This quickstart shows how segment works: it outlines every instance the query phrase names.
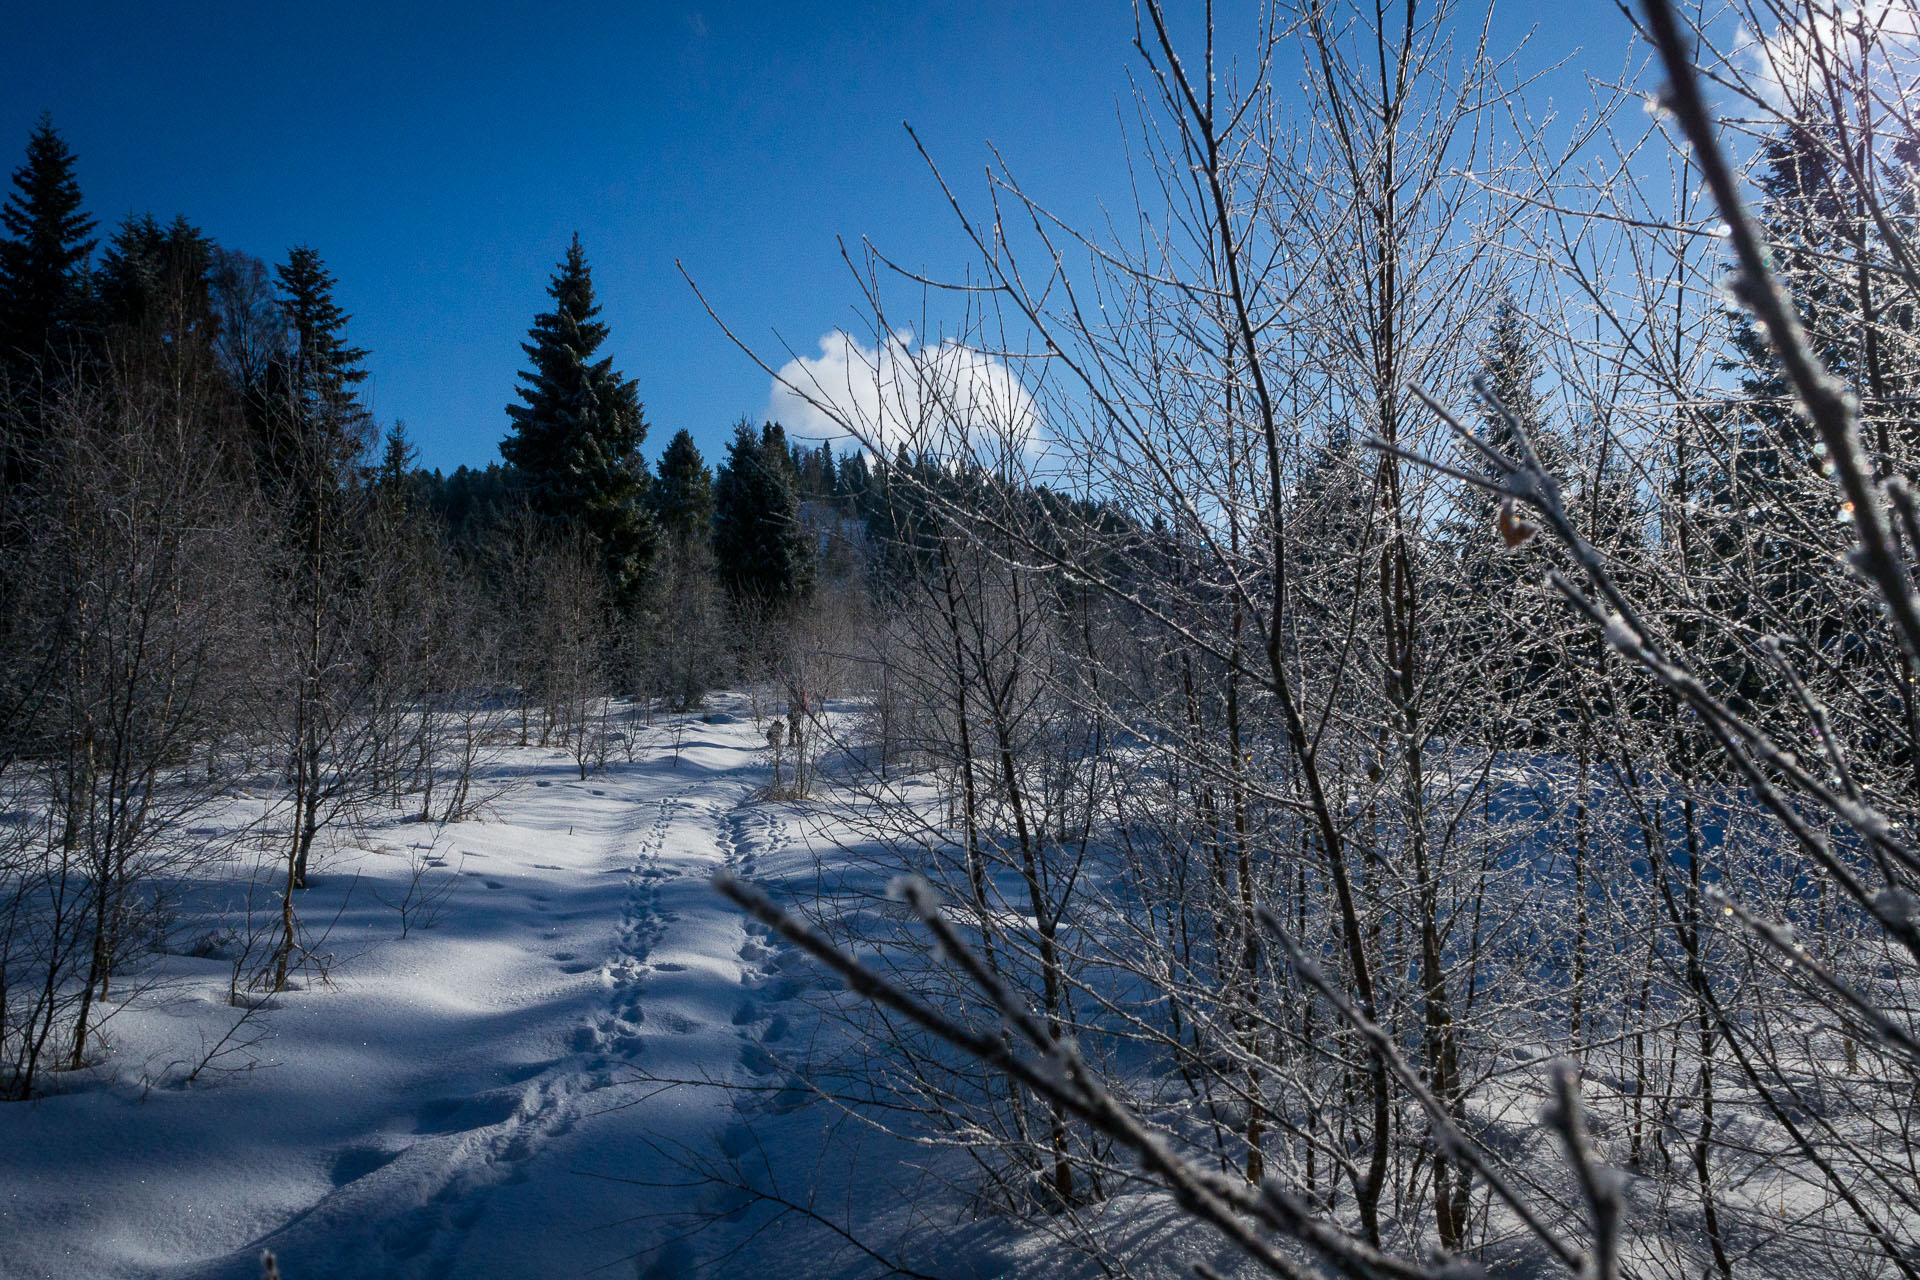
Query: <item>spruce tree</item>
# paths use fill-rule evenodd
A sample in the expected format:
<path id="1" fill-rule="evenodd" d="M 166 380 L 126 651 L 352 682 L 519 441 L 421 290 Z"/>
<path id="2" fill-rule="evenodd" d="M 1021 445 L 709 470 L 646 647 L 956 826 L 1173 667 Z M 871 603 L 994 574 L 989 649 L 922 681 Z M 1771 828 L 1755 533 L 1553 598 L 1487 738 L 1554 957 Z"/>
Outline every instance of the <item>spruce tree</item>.
<path id="1" fill-rule="evenodd" d="M 16 382 L 46 361 L 66 354 L 84 319 L 87 301 L 87 265 L 96 241 L 88 237 L 96 224 L 82 211 L 82 196 L 74 175 L 75 157 L 44 114 L 29 138 L 24 164 L 12 173 L 13 189 L 0 212 L 6 236 L 0 239 L 0 362 Z"/>
<path id="2" fill-rule="evenodd" d="M 716 480 L 714 495 L 713 544 L 721 581 L 737 605 L 753 611 L 776 612 L 804 596 L 813 584 L 813 561 L 810 544 L 801 525 L 799 499 L 784 430 L 771 422 L 758 434 L 742 420 L 728 446 L 727 457 Z"/>
<path id="3" fill-rule="evenodd" d="M 409 499 L 418 462 L 418 450 L 412 443 L 403 421 L 397 421 L 385 434 L 383 451 L 376 475 L 376 481 L 382 492 Z"/>
<path id="4" fill-rule="evenodd" d="M 1352 588 L 1348 567 L 1359 563 L 1378 537 L 1376 518 L 1377 498 L 1370 492 L 1373 463 L 1348 422 L 1336 418 L 1323 437 L 1308 449 L 1287 513 L 1289 569 L 1303 626 L 1332 627 L 1350 611 Z"/>
<path id="5" fill-rule="evenodd" d="M 311 467 L 322 484 L 338 484 L 371 443 L 373 424 L 355 389 L 369 376 L 360 365 L 368 351 L 348 344 L 344 332 L 350 318 L 333 298 L 335 279 L 310 247 L 296 246 L 275 270 L 287 342 L 278 383 L 285 415 L 273 462 L 284 478 L 287 467 Z"/>
<path id="6" fill-rule="evenodd" d="M 663 535 L 675 545 L 686 545 L 710 535 L 714 506 L 713 477 L 688 431 L 683 429 L 675 434 L 659 461 L 657 476 L 651 491 L 651 507 Z"/>
<path id="7" fill-rule="evenodd" d="M 142 387 L 177 415 L 198 416 L 229 387 L 215 343 L 221 323 L 212 288 L 213 265 L 219 248 L 211 238 L 181 216 L 164 225 L 148 214 L 127 217 L 110 238 L 93 275 L 92 354 L 102 365 L 112 367 L 114 384 L 124 388 Z"/>
<path id="8" fill-rule="evenodd" d="M 761 451 L 763 463 L 770 472 L 778 476 L 797 501 L 801 500 L 800 469 L 794 448 L 790 445 L 783 426 L 777 422 L 765 422 L 761 432 Z"/>
<path id="9" fill-rule="evenodd" d="M 1510 296 L 1498 303 L 1489 331 L 1480 349 L 1481 375 L 1487 386 L 1525 432 L 1543 468 L 1550 474 L 1564 476 L 1570 453 L 1562 439 L 1548 427 L 1545 406 L 1536 388 L 1542 372 L 1527 318 Z M 1497 449 L 1510 456 L 1519 457 L 1519 442 L 1505 416 L 1488 407 L 1483 412 L 1484 437 Z"/>
<path id="10" fill-rule="evenodd" d="M 1500 693 L 1500 703 L 1528 723 L 1519 740 L 1542 746 L 1550 739 L 1552 726 L 1528 708 L 1565 705 L 1548 691 L 1563 688 L 1566 679 L 1550 625 L 1552 605 L 1528 547 L 1504 547 L 1497 500 L 1482 489 L 1464 491 L 1459 512 L 1447 529 L 1459 561 L 1456 584 L 1467 628 L 1455 643 L 1490 679 Z M 1520 427 L 1544 471 L 1568 482 L 1572 450 L 1549 422 L 1547 408 L 1536 387 L 1542 372 L 1529 321 L 1511 297 L 1501 299 L 1479 351 L 1481 379 L 1506 412 L 1486 406 L 1482 422 L 1483 438 L 1505 455 L 1517 458 L 1522 454 L 1514 423 Z"/>
<path id="11" fill-rule="evenodd" d="M 1848 380 L 1856 363 L 1854 345 L 1840 329 L 1848 327 L 1845 301 L 1819 260 L 1838 251 L 1839 206 L 1833 197 L 1836 174 L 1830 156 L 1807 135 L 1791 131 L 1766 139 L 1754 181 L 1761 195 L 1756 207 L 1778 281 L 1786 287 L 1817 353 L 1835 375 Z M 1734 358 L 1725 366 L 1739 376 L 1740 400 L 1730 416 L 1735 442 L 1733 474 L 1708 478 L 1717 503 L 1734 511 L 1750 505 L 1769 506 L 1817 470 L 1810 430 L 1794 411 L 1791 394 L 1768 340 L 1739 308 L 1726 309 Z"/>
<path id="12" fill-rule="evenodd" d="M 1914 360 L 1917 315 L 1904 287 L 1888 283 L 1889 250 L 1864 206 L 1863 179 L 1890 196 L 1883 210 L 1912 239 L 1914 146 L 1906 139 L 1887 156 L 1868 154 L 1858 141 L 1837 137 L 1819 105 L 1793 112 L 1802 118 L 1764 140 L 1754 178 L 1759 197 L 1754 207 L 1775 279 L 1790 297 L 1814 354 L 1858 398 L 1862 439 L 1884 473 L 1920 468 L 1920 367 Z M 1842 552 L 1841 529 L 1831 521 L 1832 492 L 1819 446 L 1766 335 L 1741 309 L 1728 307 L 1725 316 L 1733 355 L 1721 366 L 1738 377 L 1739 393 L 1712 411 L 1728 447 L 1707 459 L 1689 484 L 1707 499 L 1701 514 L 1716 576 L 1707 592 L 1719 613 L 1752 628 L 1778 629 L 1783 618 L 1805 626 L 1823 648 L 1845 650 L 1864 621 L 1838 612 L 1828 586 L 1827 557 Z M 1773 671 L 1731 634 L 1712 657 L 1722 680 L 1756 706 L 1772 698 Z"/>
<path id="13" fill-rule="evenodd" d="M 816 496 L 823 500 L 832 501 L 837 497 L 839 483 L 835 458 L 829 442 L 822 441 L 818 453 L 818 463 L 820 474 L 820 489 Z"/>
<path id="14" fill-rule="evenodd" d="M 355 389 L 368 375 L 359 365 L 367 352 L 348 343 L 345 332 L 349 317 L 333 298 L 334 279 L 313 250 L 299 245 L 275 271 L 284 344 L 272 361 L 253 444 L 260 481 L 281 517 L 280 589 L 289 607 L 279 629 L 292 662 L 282 740 L 295 817 L 288 852 L 287 891 L 305 888 L 312 843 L 341 801 L 344 776 L 329 759 L 351 720 L 340 716 L 365 668 L 342 661 L 343 647 L 361 624 L 366 569 L 374 557 L 391 553 L 379 546 L 377 513 L 363 464 L 373 440 L 373 421 Z M 292 935 L 291 916 L 277 961 L 276 983 L 282 980 Z"/>
<path id="15" fill-rule="evenodd" d="M 1871 212 L 1863 182 L 1877 189 L 1882 215 L 1908 243 L 1920 234 L 1914 183 L 1920 166 L 1920 142 L 1900 137 L 1885 156 L 1869 153 L 1862 139 L 1834 136 L 1832 125 L 1812 121 L 1786 126 L 1764 141 L 1754 179 L 1759 195 L 1755 208 L 1775 278 L 1788 292 L 1815 354 L 1859 398 L 1863 442 L 1880 454 L 1882 469 L 1912 467 L 1920 444 L 1920 363 L 1913 358 L 1920 319 L 1883 235 L 1881 220 Z M 1820 472 L 1812 435 L 1799 413 L 1770 343 L 1743 310 L 1729 307 L 1725 312 L 1735 356 L 1725 367 L 1739 375 L 1741 397 L 1733 417 L 1737 449 L 1735 486 L 1748 492 L 1730 496 L 1731 505 L 1760 503 Z"/>
<path id="16" fill-rule="evenodd" d="M 333 299 L 335 279 L 312 248 L 297 245 L 290 250 L 287 262 L 274 269 L 282 294 L 282 309 L 288 332 L 291 387 L 315 417 L 330 421 L 350 415 L 360 407 L 354 388 L 369 376 L 358 364 L 369 353 L 364 349 L 347 345 L 344 330 L 350 318 Z"/>
<path id="17" fill-rule="evenodd" d="M 714 477 L 687 430 L 676 432 L 661 457 L 649 494 L 649 506 L 661 534 L 661 553 L 649 578 L 649 620 L 653 625 L 645 667 L 647 688 L 681 710 L 698 708 L 711 685 L 722 676 L 726 644 L 712 544 Z"/>
<path id="18" fill-rule="evenodd" d="M 835 499 L 847 513 L 865 519 L 872 486 L 872 474 L 864 453 L 855 453 L 839 464 L 835 480 Z"/>
<path id="19" fill-rule="evenodd" d="M 150 331 L 156 339 L 176 344 L 208 324 L 213 313 L 209 275 L 215 246 L 210 238 L 181 216 L 164 226 L 150 213 L 126 217 L 110 236 L 96 275 L 97 317 L 104 325 L 119 330 Z"/>
<path id="20" fill-rule="evenodd" d="M 611 357 L 596 356 L 609 333 L 595 301 L 589 268 L 577 234 L 548 286 L 554 309 L 537 315 L 523 348 L 533 367 L 521 373 L 520 404 L 507 407 L 512 429 L 501 445 L 502 456 L 519 471 L 534 511 L 559 527 L 583 531 L 597 546 L 614 600 L 624 608 L 633 605 L 653 551 L 656 531 L 644 505 L 647 474 L 638 452 L 647 430 L 635 383 L 615 371 Z"/>
<path id="21" fill-rule="evenodd" d="M 95 224 L 83 214 L 73 155 L 47 118 L 43 116 L 29 139 L 25 161 L 12 175 L 12 189 L 0 212 L 0 358 L 0 400 L 11 400 L 14 430 L 0 429 L 0 508 L 9 495 L 41 474 L 50 441 L 45 411 L 51 388 L 76 350 L 87 306 L 87 264 L 95 242 L 88 237 Z M 10 567 L 20 556 L 12 526 L 0 534 L 0 611 L 11 610 Z"/>

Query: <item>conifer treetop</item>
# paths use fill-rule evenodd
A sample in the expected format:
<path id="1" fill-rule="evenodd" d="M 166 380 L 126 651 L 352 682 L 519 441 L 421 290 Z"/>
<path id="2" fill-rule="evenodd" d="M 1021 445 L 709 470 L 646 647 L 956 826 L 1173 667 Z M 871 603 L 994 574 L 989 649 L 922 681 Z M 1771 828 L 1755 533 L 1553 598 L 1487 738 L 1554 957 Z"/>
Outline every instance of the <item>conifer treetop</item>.
<path id="1" fill-rule="evenodd" d="M 287 262 L 274 270 L 284 296 L 283 308 L 300 357 L 313 367 L 327 369 L 346 383 L 356 383 L 367 377 L 366 371 L 353 367 L 368 354 L 365 349 L 346 346 L 343 330 L 351 317 L 336 304 L 332 291 L 337 281 L 312 248 L 302 245 L 290 249 Z"/>
<path id="2" fill-rule="evenodd" d="M 537 506 L 554 515 L 608 494 L 608 486 L 619 473 L 631 472 L 646 431 L 636 385 L 613 368 L 612 356 L 595 358 L 609 331 L 599 320 L 588 263 L 576 233 L 547 290 L 555 307 L 536 316 L 528 342 L 521 344 L 533 367 L 522 372 L 517 393 L 522 403 L 507 407 L 512 430 L 500 447 L 503 457 L 526 473 Z"/>
<path id="3" fill-rule="evenodd" d="M 1563 439 L 1548 423 L 1548 408 L 1536 387 L 1542 371 L 1529 318 L 1510 294 L 1497 303 L 1488 333 L 1479 350 L 1480 371 L 1488 387 L 1527 434 L 1545 469 L 1554 474 L 1563 472 L 1570 455 Z M 1504 417 L 1489 408 L 1485 414 L 1485 432 L 1490 442 L 1503 453 L 1514 454 L 1518 447 Z"/>
<path id="4" fill-rule="evenodd" d="M 713 545 L 722 583 L 737 601 L 757 609 L 779 609 L 806 595 L 812 585 L 814 573 L 812 550 L 800 518 L 800 502 L 784 430 L 777 423 L 766 423 L 758 433 L 744 420 L 737 425 L 714 489 Z"/>
<path id="5" fill-rule="evenodd" d="M 656 515 L 666 533 L 678 541 L 707 537 L 713 517 L 713 476 L 689 432 L 683 428 L 674 435 L 660 459 L 652 496 Z"/>
<path id="6" fill-rule="evenodd" d="M 29 139 L 24 163 L 12 172 L 12 190 L 0 211 L 0 223 L 6 234 L 0 241 L 0 299 L 4 299 L 4 314 L 0 314 L 0 346 L 37 355 L 57 326 L 75 321 L 85 298 L 87 264 L 97 241 L 89 237 L 96 224 L 82 209 L 82 196 L 75 175 L 76 158 L 46 114 L 42 116 Z"/>
<path id="7" fill-rule="evenodd" d="M 633 603 L 655 549 L 658 530 L 645 506 L 649 476 L 638 452 L 647 430 L 635 383 L 614 369 L 612 357 L 597 354 L 609 331 L 599 320 L 587 259 L 576 233 L 547 288 L 554 308 L 536 315 L 524 348 L 532 367 L 519 373 L 518 403 L 506 407 L 511 429 L 501 445 L 502 457 L 517 470 L 534 511 L 558 525 L 584 532 L 600 550 L 614 601 Z"/>
<path id="8" fill-rule="evenodd" d="M 332 294 L 336 281 L 313 249 L 304 245 L 291 248 L 287 262 L 274 269 L 282 294 L 282 309 L 288 328 L 296 385 L 330 409 L 345 409 L 352 400 L 352 388 L 369 375 L 358 365 L 368 351 L 347 345 L 344 330 L 351 317 L 339 307 Z"/>

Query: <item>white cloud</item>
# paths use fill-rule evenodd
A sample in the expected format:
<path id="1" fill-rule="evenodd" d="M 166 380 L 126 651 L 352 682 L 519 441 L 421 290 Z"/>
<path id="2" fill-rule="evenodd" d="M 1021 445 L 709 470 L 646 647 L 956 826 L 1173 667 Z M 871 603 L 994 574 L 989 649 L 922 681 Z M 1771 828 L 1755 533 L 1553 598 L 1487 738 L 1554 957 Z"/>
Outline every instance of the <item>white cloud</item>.
<path id="1" fill-rule="evenodd" d="M 1910 0 L 1847 0 L 1820 10 L 1810 21 L 1803 15 L 1763 37 L 1744 25 L 1736 37 L 1735 56 L 1772 107 L 1789 115 L 1798 115 L 1797 106 L 1825 96 L 1831 76 L 1839 74 L 1842 83 L 1865 72 L 1879 92 L 1904 98 L 1912 91 L 1920 64 L 1920 14 Z"/>
<path id="2" fill-rule="evenodd" d="M 818 357 L 796 357 L 778 371 L 770 391 L 767 414 L 795 436 L 837 439 L 852 436 L 862 447 L 878 447 L 891 454 L 902 442 L 913 452 L 924 450 L 949 459 L 965 451 L 984 463 L 1037 450 L 1041 426 L 1039 410 L 1031 394 L 1008 364 L 982 351 L 951 340 L 917 348 L 911 331 L 896 331 L 874 349 L 841 330 L 821 336 Z"/>

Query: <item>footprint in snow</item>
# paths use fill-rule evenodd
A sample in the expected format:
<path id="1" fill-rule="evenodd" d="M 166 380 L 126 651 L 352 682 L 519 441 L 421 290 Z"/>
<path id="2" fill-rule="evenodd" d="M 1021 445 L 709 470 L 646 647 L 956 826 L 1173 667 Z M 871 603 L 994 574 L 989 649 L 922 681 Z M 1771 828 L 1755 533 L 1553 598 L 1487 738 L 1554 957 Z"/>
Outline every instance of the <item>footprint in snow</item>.
<path id="1" fill-rule="evenodd" d="M 378 1147 L 359 1146 L 346 1148 L 337 1153 L 333 1159 L 330 1172 L 332 1186 L 339 1188 L 370 1174 L 389 1163 L 398 1155 L 399 1151 L 388 1151 Z"/>
<path id="2" fill-rule="evenodd" d="M 556 1065 L 556 1061 L 540 1061 L 521 1065 L 503 1072 L 503 1076 L 507 1083 L 514 1084 L 521 1083 L 542 1074 Z"/>
<path id="3" fill-rule="evenodd" d="M 512 1116 L 518 1108 L 518 1095 L 511 1091 L 501 1091 L 492 1094 L 438 1099 L 424 1104 L 418 1113 L 415 1132 L 425 1134 L 439 1134 L 463 1131 L 500 1123 Z"/>
<path id="4" fill-rule="evenodd" d="M 802 1078 L 789 1074 L 781 1088 L 766 1103 L 767 1109 L 775 1114 L 787 1114 L 811 1102 L 816 1095 Z"/>
<path id="5" fill-rule="evenodd" d="M 787 976 L 764 980 L 757 989 L 761 998 L 769 1002 L 779 1002 L 793 999 L 807 989 L 810 982 L 806 979 Z"/>
<path id="6" fill-rule="evenodd" d="M 757 1143 L 750 1127 L 743 1124 L 736 1124 L 723 1131 L 718 1141 L 718 1146 L 724 1156 L 733 1159 L 737 1159 L 753 1150 Z"/>

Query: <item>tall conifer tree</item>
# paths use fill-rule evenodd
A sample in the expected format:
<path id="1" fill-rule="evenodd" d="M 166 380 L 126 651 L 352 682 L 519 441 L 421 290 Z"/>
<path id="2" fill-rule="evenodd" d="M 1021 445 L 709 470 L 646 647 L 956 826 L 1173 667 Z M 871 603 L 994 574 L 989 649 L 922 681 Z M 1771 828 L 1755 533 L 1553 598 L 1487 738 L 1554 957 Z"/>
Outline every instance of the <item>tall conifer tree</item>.
<path id="1" fill-rule="evenodd" d="M 1876 188 L 1900 237 L 1913 240 L 1915 145 L 1906 138 L 1875 155 L 1862 138 L 1835 130 L 1824 102 L 1786 104 L 1793 121 L 1763 141 L 1754 178 L 1759 197 L 1754 207 L 1776 281 L 1787 291 L 1814 354 L 1858 398 L 1860 434 L 1880 470 L 1912 472 L 1920 455 L 1920 366 L 1914 358 L 1920 320 L 1861 183 Z M 1738 376 L 1739 393 L 1714 412 L 1729 448 L 1702 461 L 1696 488 L 1709 499 L 1702 516 L 1718 569 L 1729 582 L 1713 594 L 1724 615 L 1771 630 L 1785 617 L 1807 626 L 1822 645 L 1844 650 L 1861 622 L 1835 610 L 1824 564 L 1839 547 L 1822 547 L 1819 530 L 1831 530 L 1831 486 L 1819 445 L 1769 340 L 1741 308 L 1726 309 L 1732 355 L 1722 367 Z M 1762 701 L 1773 678 L 1769 665 L 1729 643 L 1722 678 L 1748 698 Z"/>
<path id="2" fill-rule="evenodd" d="M 538 314 L 523 347 L 533 366 L 521 374 L 520 404 L 507 407 L 512 429 L 501 445 L 502 456 L 520 472 L 534 510 L 554 523 L 584 531 L 599 548 L 614 599 L 624 607 L 633 604 L 654 548 L 655 530 L 644 503 L 648 477 L 638 451 L 647 431 L 635 383 L 615 371 L 611 356 L 597 356 L 609 333 L 594 298 L 590 271 L 577 234 L 548 286 L 554 309 Z"/>
<path id="3" fill-rule="evenodd" d="M 1493 496 L 1475 488 L 1462 494 L 1462 510 L 1451 531 L 1460 561 L 1459 596 L 1471 625 L 1459 641 L 1502 692 L 1505 706 L 1526 709 L 1537 706 L 1542 690 L 1564 686 L 1561 657 L 1550 633 L 1551 602 L 1527 548 L 1502 546 L 1506 534 Z M 1522 429 L 1544 470 L 1567 480 L 1573 452 L 1548 420 L 1548 410 L 1536 387 L 1542 372 L 1531 323 L 1511 297 L 1501 299 L 1479 351 L 1480 375 L 1507 414 L 1487 408 L 1483 416 L 1483 438 L 1511 458 L 1521 456 L 1520 442 L 1506 414 Z M 1550 739 L 1553 726 L 1530 716 L 1523 739 L 1539 746 Z"/>
<path id="4" fill-rule="evenodd" d="M 94 277 L 95 317 L 106 332 L 108 346 L 126 358 L 167 365 L 178 373 L 203 369 L 202 357 L 210 357 L 218 319 L 211 288 L 212 264 L 217 248 L 212 239 L 182 216 L 163 226 L 152 214 L 130 215 L 112 233 Z M 168 379 L 179 384 L 181 376 Z"/>
<path id="5" fill-rule="evenodd" d="M 650 495 L 652 508 L 664 536 L 678 545 L 706 539 L 710 533 L 714 507 L 713 477 L 689 432 L 683 428 L 673 437 L 658 464 L 658 473 Z"/>
<path id="6" fill-rule="evenodd" d="M 1527 434 L 1543 468 L 1551 474 L 1563 475 L 1571 454 L 1562 438 L 1548 426 L 1546 407 L 1536 387 L 1542 372 L 1527 318 L 1510 296 L 1497 305 L 1487 338 L 1480 347 L 1481 374 L 1489 388 Z M 1518 440 L 1503 416 L 1489 409 L 1483 415 L 1484 433 L 1490 444 L 1511 456 L 1519 456 Z"/>
<path id="7" fill-rule="evenodd" d="M 83 213 L 81 192 L 74 176 L 75 158 L 45 115 L 30 136 L 24 163 L 12 173 L 12 187 L 0 215 L 0 357 L 0 390 L 9 390 L 19 409 L 19 431 L 0 444 L 0 490 L 32 476 L 45 443 L 40 409 L 49 384 L 77 352 L 88 305 L 88 262 L 95 243 L 90 234 L 96 224 Z"/>
<path id="8" fill-rule="evenodd" d="M 87 265 L 96 241 L 89 237 L 96 224 L 82 210 L 82 197 L 74 172 L 76 158 L 45 115 L 30 136 L 24 164 L 12 173 L 13 188 L 0 212 L 6 236 L 0 239 L 0 357 L 15 376 L 49 358 L 62 354 L 61 347 L 75 335 L 86 311 Z"/>
<path id="9" fill-rule="evenodd" d="M 806 594 L 813 581 L 813 559 L 800 519 L 799 497 L 784 431 L 778 424 L 768 423 L 759 434 L 745 420 L 738 424 L 715 485 L 713 543 L 721 580 L 738 606 L 775 612 Z"/>
<path id="10" fill-rule="evenodd" d="M 418 463 L 418 451 L 407 432 L 404 422 L 397 420 L 385 435 L 382 456 L 377 473 L 377 482 L 383 491 L 410 498 Z"/>
<path id="11" fill-rule="evenodd" d="M 291 366 L 297 390 L 312 400 L 316 409 L 337 412 L 356 400 L 353 389 L 369 375 L 358 365 L 368 351 L 347 345 L 344 330 L 350 318 L 337 304 L 332 293 L 336 281 L 314 250 L 304 245 L 291 248 L 287 262 L 274 270 L 283 295 L 282 309 L 289 333 Z"/>
<path id="12" fill-rule="evenodd" d="M 275 268 L 287 336 L 284 386 L 294 439 L 284 442 L 298 449 L 303 459 L 337 481 L 348 465 L 368 448 L 373 422 L 355 390 L 369 375 L 360 365 L 368 351 L 348 344 L 344 331 L 350 318 L 332 297 L 335 279 L 312 248 L 297 246 L 290 250 L 287 262 Z"/>

